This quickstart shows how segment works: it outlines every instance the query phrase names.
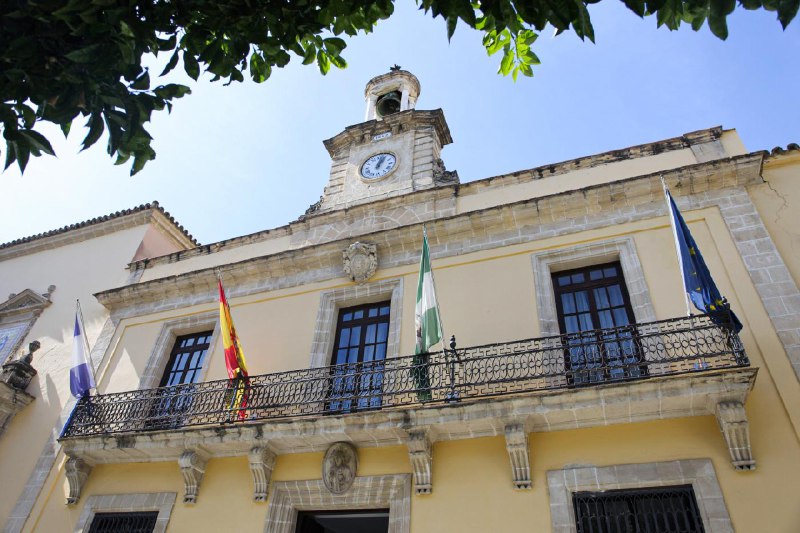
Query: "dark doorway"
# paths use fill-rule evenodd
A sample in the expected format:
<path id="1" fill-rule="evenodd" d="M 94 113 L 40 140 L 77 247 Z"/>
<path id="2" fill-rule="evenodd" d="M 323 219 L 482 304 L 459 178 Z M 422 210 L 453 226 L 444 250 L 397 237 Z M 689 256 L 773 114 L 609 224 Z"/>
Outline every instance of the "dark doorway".
<path id="1" fill-rule="evenodd" d="M 296 533 L 388 533 L 389 510 L 366 510 L 364 511 L 315 511 L 299 512 L 297 523 Z"/>

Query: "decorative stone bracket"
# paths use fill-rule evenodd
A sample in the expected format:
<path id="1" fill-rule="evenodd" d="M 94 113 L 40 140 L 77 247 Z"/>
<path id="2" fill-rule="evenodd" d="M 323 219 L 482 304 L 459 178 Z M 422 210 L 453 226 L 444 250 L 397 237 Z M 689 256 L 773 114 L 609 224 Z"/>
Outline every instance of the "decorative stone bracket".
<path id="1" fill-rule="evenodd" d="M 727 444 L 734 468 L 738 470 L 754 470 L 756 466 L 752 453 L 749 432 L 749 422 L 742 402 L 728 401 L 717 403 L 716 408 L 716 415 L 719 426 Z"/>
<path id="2" fill-rule="evenodd" d="M 427 431 L 413 431 L 409 433 L 408 447 L 410 459 L 413 471 L 415 494 L 432 494 L 432 488 L 431 465 L 432 461 L 431 442 Z"/>
<path id="3" fill-rule="evenodd" d="M 269 485 L 274 467 L 276 458 L 275 454 L 267 448 L 262 446 L 255 446 L 249 452 L 249 466 L 253 479 L 254 487 L 253 500 L 256 502 L 266 502 Z"/>
<path id="4" fill-rule="evenodd" d="M 506 448 L 509 455 L 511 466 L 513 484 L 515 489 L 531 489 L 532 485 L 527 434 L 522 424 L 509 424 L 505 426 L 505 432 Z"/>
<path id="5" fill-rule="evenodd" d="M 185 491 L 184 496 L 184 503 L 188 504 L 192 504 L 196 503 L 197 496 L 202 479 L 205 471 L 206 465 L 208 459 L 206 455 L 196 450 L 185 450 L 180 456 L 178 461 L 184 480 Z"/>
<path id="6" fill-rule="evenodd" d="M 69 487 L 69 491 L 66 502 L 67 505 L 75 504 L 79 501 L 82 489 L 86 482 L 91 471 L 92 467 L 82 459 L 75 457 L 69 457 L 66 462 L 65 467 L 65 471 Z"/>

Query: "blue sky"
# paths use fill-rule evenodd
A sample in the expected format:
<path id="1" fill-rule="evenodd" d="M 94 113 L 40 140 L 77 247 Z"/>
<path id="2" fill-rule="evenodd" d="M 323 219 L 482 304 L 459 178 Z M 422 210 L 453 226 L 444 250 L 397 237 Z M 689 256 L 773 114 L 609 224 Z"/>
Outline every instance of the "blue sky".
<path id="1" fill-rule="evenodd" d="M 706 26 L 700 32 L 657 30 L 654 17 L 640 20 L 619 2 L 604 2 L 591 8 L 598 43 L 582 42 L 571 33 L 555 37 L 548 31 L 533 45 L 543 64 L 535 69 L 535 78 L 521 78 L 517 83 L 496 74 L 499 57 L 487 57 L 479 33 L 461 26 L 448 45 L 444 23 L 418 12 L 412 2 L 401 0 L 392 19 L 380 23 L 374 33 L 350 39 L 344 55 L 349 68 L 322 76 L 317 69 L 294 60 L 287 68 L 275 72 L 265 84 L 210 84 L 207 78 L 190 83 L 194 94 L 177 102 L 171 115 L 158 116 L 149 127 L 159 156 L 135 177 L 128 177 L 128 165 L 115 168 L 105 152 L 105 138 L 87 152 L 76 154 L 84 132 L 76 125 L 66 142 L 57 130 L 46 130 L 59 156 L 32 160 L 24 176 L 12 168 L 1 175 L 5 204 L 0 216 L 0 243 L 156 200 L 204 244 L 285 224 L 300 215 L 318 199 L 327 180 L 330 160 L 321 142 L 364 118 L 363 90 L 367 81 L 397 63 L 421 79 L 420 109 L 443 108 L 454 142 L 442 152 L 447 169 L 456 169 L 464 182 L 665 138 L 717 125 L 737 129 L 748 150 L 757 151 L 800 141 L 800 20 L 783 32 L 773 13 L 738 10 L 729 20 L 730 36 L 724 43 L 712 36 Z"/>

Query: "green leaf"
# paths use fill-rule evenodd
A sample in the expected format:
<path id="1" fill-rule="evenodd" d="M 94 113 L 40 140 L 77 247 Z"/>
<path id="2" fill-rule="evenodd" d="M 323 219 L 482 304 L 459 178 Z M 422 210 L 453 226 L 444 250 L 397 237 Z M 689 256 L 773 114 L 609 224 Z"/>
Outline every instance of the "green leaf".
<path id="1" fill-rule="evenodd" d="M 200 74 L 199 65 L 196 59 L 193 54 L 188 52 L 184 51 L 183 55 L 184 69 L 187 75 L 189 75 L 192 79 L 197 80 Z"/>
<path id="2" fill-rule="evenodd" d="M 509 45 L 507 45 L 504 50 L 504 55 L 500 65 L 499 72 L 505 76 L 509 74 L 513 65 L 514 59 L 514 55 Z"/>
<path id="3" fill-rule="evenodd" d="M 448 41 L 450 41 L 455 32 L 458 22 L 458 17 L 449 17 L 446 19 L 447 27 L 447 35 Z"/>
<path id="4" fill-rule="evenodd" d="M 40 155 L 39 152 L 54 156 L 55 153 L 49 141 L 40 133 L 30 129 L 26 130 L 20 130 L 19 135 L 23 136 L 31 147 L 31 151 L 35 152 L 35 155 Z"/>
<path id="5" fill-rule="evenodd" d="M 645 4 L 644 0 L 623 0 L 623 2 L 626 6 L 638 16 L 643 18 L 646 11 Z"/>
<path id="6" fill-rule="evenodd" d="M 150 87 L 150 81 L 149 72 L 145 69 L 143 73 L 136 78 L 136 79 L 130 86 L 131 89 L 140 90 L 148 90 Z"/>
<path id="7" fill-rule="evenodd" d="M 176 49 L 170 58 L 167 64 L 163 70 L 158 77 L 162 77 L 174 69 L 177 64 L 179 57 L 179 51 L 180 50 Z"/>
<path id="8" fill-rule="evenodd" d="M 65 54 L 66 58 L 75 63 L 89 63 L 96 59 L 100 48 L 101 44 L 97 43 Z"/>
<path id="9" fill-rule="evenodd" d="M 330 69 L 330 60 L 328 55 L 320 49 L 317 54 L 317 59 L 318 67 L 320 71 L 323 75 L 327 74 Z"/>
<path id="10" fill-rule="evenodd" d="M 337 55 L 346 48 L 346 44 L 344 40 L 340 38 L 336 37 L 332 37 L 323 39 L 324 44 L 329 53 L 333 55 Z"/>
<path id="11" fill-rule="evenodd" d="M 800 7 L 800 0 L 779 0 L 778 7 L 778 18 L 783 28 L 785 29 L 798 13 L 798 7 Z"/>
<path id="12" fill-rule="evenodd" d="M 89 131 L 82 143 L 81 151 L 85 150 L 94 144 L 100 137 L 104 130 L 104 124 L 101 112 L 94 113 L 87 122 L 87 126 L 89 127 Z"/>
<path id="13" fill-rule="evenodd" d="M 65 122 L 59 125 L 65 138 L 68 138 L 69 133 L 71 129 L 71 126 L 73 121 L 69 120 L 68 122 Z"/>
<path id="14" fill-rule="evenodd" d="M 302 63 L 304 65 L 308 65 L 314 62 L 316 55 L 317 49 L 313 45 L 309 45 L 305 51 Z"/>
<path id="15" fill-rule="evenodd" d="M 8 139 L 6 141 L 6 158 L 4 168 L 6 170 L 16 161 L 17 157 L 16 152 L 15 141 Z"/>

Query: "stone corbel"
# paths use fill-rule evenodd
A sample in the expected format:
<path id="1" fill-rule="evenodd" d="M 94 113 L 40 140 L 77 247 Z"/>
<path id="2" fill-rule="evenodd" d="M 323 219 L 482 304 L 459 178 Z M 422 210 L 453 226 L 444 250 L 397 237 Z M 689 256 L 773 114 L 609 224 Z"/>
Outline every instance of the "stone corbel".
<path id="1" fill-rule="evenodd" d="M 79 501 L 82 490 L 90 474 L 92 467 L 82 459 L 77 457 L 68 457 L 65 466 L 65 471 L 69 487 L 69 491 L 66 502 L 67 506 L 75 504 Z"/>
<path id="2" fill-rule="evenodd" d="M 427 431 L 422 430 L 418 431 L 413 431 L 409 433 L 409 439 L 407 444 L 414 477 L 415 494 L 428 494 L 432 493 L 432 488 L 431 465 L 432 461 L 431 442 Z"/>
<path id="3" fill-rule="evenodd" d="M 205 470 L 208 457 L 197 450 L 185 450 L 178 459 L 179 466 L 183 475 L 185 492 L 184 495 L 184 503 L 189 504 L 195 504 L 200 486 Z"/>
<path id="4" fill-rule="evenodd" d="M 734 468 L 738 470 L 754 470 L 756 466 L 752 453 L 749 432 L 749 425 L 744 406 L 741 402 L 733 401 L 727 401 L 716 404 L 716 415 L 719 426 L 727 444 Z"/>
<path id="5" fill-rule="evenodd" d="M 267 448 L 262 446 L 252 447 L 249 453 L 249 466 L 253 479 L 254 487 L 253 500 L 256 502 L 262 502 L 266 501 L 270 481 L 276 458 L 275 454 Z"/>
<path id="6" fill-rule="evenodd" d="M 529 452 L 527 434 L 522 424 L 509 424 L 505 426 L 505 434 L 506 446 L 511 465 L 512 478 L 515 489 L 531 489 L 532 485 Z"/>

